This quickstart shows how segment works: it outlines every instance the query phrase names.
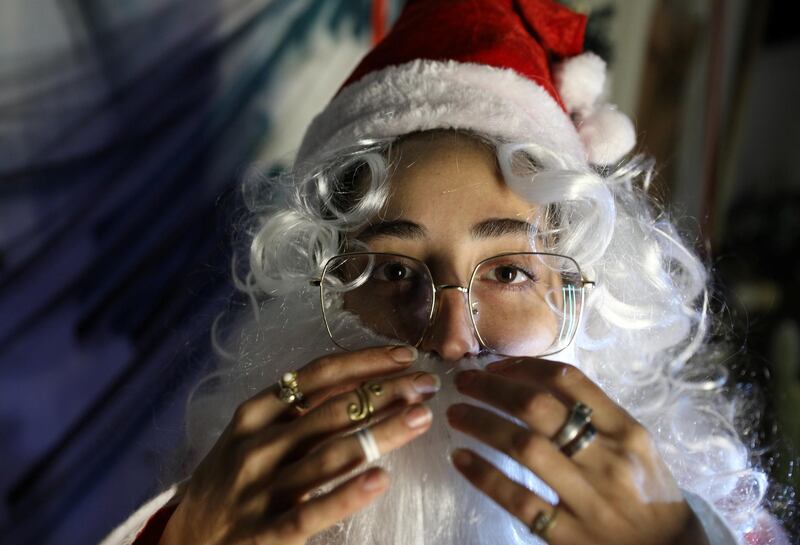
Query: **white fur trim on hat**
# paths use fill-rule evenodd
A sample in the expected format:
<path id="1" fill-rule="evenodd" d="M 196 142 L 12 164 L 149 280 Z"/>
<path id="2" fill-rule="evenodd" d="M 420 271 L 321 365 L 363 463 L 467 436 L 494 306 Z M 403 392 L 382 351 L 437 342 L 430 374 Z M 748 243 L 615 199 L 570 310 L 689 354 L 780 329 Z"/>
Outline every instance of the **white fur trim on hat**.
<path id="1" fill-rule="evenodd" d="M 557 153 L 569 168 L 583 169 L 588 167 L 586 154 L 577 131 L 569 116 L 543 88 L 510 69 L 501 69 L 482 64 L 418 59 L 401 65 L 388 67 L 370 74 L 343 89 L 312 122 L 305 135 L 296 162 L 316 162 L 364 139 L 392 137 L 418 131 L 441 128 L 468 129 L 508 141 L 533 143 Z"/>
<path id="2" fill-rule="evenodd" d="M 604 60 L 594 53 L 587 52 L 567 59 L 554 66 L 553 73 L 554 83 L 569 113 L 576 113 L 585 114 L 592 109 L 603 93 L 606 79 L 606 64 Z"/>
<path id="3" fill-rule="evenodd" d="M 636 143 L 636 135 L 633 123 L 627 116 L 605 101 L 606 63 L 594 53 L 586 52 L 561 62 L 554 67 L 553 74 L 555 84 L 568 112 L 578 125 L 578 131 L 590 163 L 596 165 L 610 165 L 616 163 L 632 150 Z"/>
<path id="4" fill-rule="evenodd" d="M 603 104 L 595 109 L 590 116 L 582 120 L 579 124 L 579 134 L 589 155 L 589 162 L 596 165 L 611 165 L 617 162 L 633 148 L 636 142 L 636 135 L 634 126 L 631 120 L 624 114 L 611 105 Z"/>

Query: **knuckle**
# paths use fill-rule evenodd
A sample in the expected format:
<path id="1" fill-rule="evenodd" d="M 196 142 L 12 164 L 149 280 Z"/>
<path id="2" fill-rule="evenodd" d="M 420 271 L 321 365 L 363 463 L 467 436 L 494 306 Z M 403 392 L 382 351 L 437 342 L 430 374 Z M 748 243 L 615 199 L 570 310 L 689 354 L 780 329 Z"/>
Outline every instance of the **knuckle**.
<path id="1" fill-rule="evenodd" d="M 315 359 L 310 366 L 321 382 L 328 382 L 336 378 L 339 373 L 340 363 L 340 358 L 335 355 L 327 355 Z"/>
<path id="2" fill-rule="evenodd" d="M 239 450 L 238 457 L 240 474 L 244 476 L 251 476 L 256 477 L 263 462 L 263 455 L 259 450 L 242 446 Z"/>
<path id="3" fill-rule="evenodd" d="M 543 437 L 526 430 L 522 432 L 518 432 L 513 440 L 513 449 L 512 456 L 516 457 L 533 467 L 539 467 L 544 463 L 549 453 L 549 441 Z"/>
<path id="4" fill-rule="evenodd" d="M 614 461 L 609 462 L 605 467 L 606 478 L 618 487 L 630 482 L 633 476 L 633 465 L 629 459 L 622 457 L 615 457 Z"/>
<path id="5" fill-rule="evenodd" d="M 627 451 L 635 453 L 648 453 L 653 447 L 653 440 L 646 428 L 639 424 L 632 425 L 626 430 L 623 441 L 623 446 Z"/>
<path id="6" fill-rule="evenodd" d="M 556 385 L 565 390 L 568 390 L 577 385 L 582 383 L 585 379 L 583 373 L 574 366 L 567 364 L 563 364 L 555 367 L 553 380 Z"/>
<path id="7" fill-rule="evenodd" d="M 342 445 L 338 441 L 327 446 L 320 450 L 318 455 L 317 464 L 322 474 L 328 475 L 336 472 L 341 468 L 346 457 L 342 451 Z"/>
<path id="8" fill-rule="evenodd" d="M 538 393 L 534 393 L 523 397 L 521 402 L 522 414 L 523 418 L 530 419 L 536 421 L 552 413 L 553 409 L 552 400 L 546 395 Z"/>
<path id="9" fill-rule="evenodd" d="M 592 511 L 592 517 L 594 525 L 598 528 L 605 529 L 618 527 L 618 523 L 617 516 L 613 509 L 604 504 L 594 506 L 596 507 Z"/>
<path id="10" fill-rule="evenodd" d="M 338 395 L 324 403 L 316 409 L 316 419 L 325 424 L 334 426 L 343 421 L 343 416 L 348 414 L 348 408 L 354 401 L 354 395 L 351 391 Z"/>
<path id="11" fill-rule="evenodd" d="M 531 493 L 520 488 L 516 488 L 511 494 L 509 501 L 512 512 L 522 520 L 528 520 L 532 521 L 538 512 L 538 507 Z"/>
<path id="12" fill-rule="evenodd" d="M 240 432 L 245 430 L 250 417 L 252 405 L 251 405 L 249 400 L 239 405 L 234 411 L 231 420 L 231 424 L 234 432 Z"/>

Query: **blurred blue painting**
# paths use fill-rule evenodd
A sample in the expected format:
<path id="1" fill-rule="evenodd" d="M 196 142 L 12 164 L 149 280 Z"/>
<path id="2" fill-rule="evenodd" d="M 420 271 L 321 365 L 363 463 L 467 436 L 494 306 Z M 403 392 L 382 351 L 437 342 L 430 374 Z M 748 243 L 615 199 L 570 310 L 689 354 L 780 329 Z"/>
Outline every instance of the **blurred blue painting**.
<path id="1" fill-rule="evenodd" d="M 242 208 L 238 187 L 244 174 L 254 168 L 269 173 L 289 166 L 306 124 L 332 95 L 375 38 L 376 3 L 388 21 L 399 11 L 401 1 L 329 0 L 4 0 L 0 5 L 0 493 L 0 543 L 70 545 L 95 543 L 165 483 L 159 482 L 160 467 L 182 437 L 183 404 L 190 386 L 209 369 L 209 331 L 215 316 L 232 304 L 231 252 L 240 234 L 234 227 Z"/>

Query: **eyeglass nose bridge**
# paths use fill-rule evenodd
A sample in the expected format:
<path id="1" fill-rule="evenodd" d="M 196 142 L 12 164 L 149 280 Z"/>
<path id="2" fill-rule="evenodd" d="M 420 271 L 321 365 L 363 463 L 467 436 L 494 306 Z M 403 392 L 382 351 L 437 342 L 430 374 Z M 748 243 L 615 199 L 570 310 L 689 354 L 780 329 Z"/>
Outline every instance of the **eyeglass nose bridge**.
<path id="1" fill-rule="evenodd" d="M 448 289 L 455 289 L 462 293 L 468 293 L 468 288 L 462 286 L 456 285 L 443 284 L 441 285 L 434 286 L 434 291 L 439 292 Z"/>
<path id="2" fill-rule="evenodd" d="M 433 285 L 434 294 L 434 298 L 428 322 L 417 345 L 421 344 L 428 334 L 432 325 L 437 319 L 442 306 L 441 301 L 440 292 L 447 290 L 455 290 L 462 294 L 466 295 L 465 302 L 467 309 L 472 332 L 481 347 L 486 347 L 483 339 L 477 329 L 474 320 L 474 315 L 478 314 L 478 309 L 470 304 L 469 297 L 469 288 L 463 286 L 452 284 L 442 284 L 438 285 Z"/>
<path id="3" fill-rule="evenodd" d="M 478 309 L 469 309 L 469 289 L 463 286 L 451 284 L 441 284 L 439 285 L 434 285 L 434 299 L 428 325 L 425 330 L 427 332 L 431 325 L 438 317 L 441 306 L 441 299 L 439 293 L 445 290 L 455 290 L 463 294 L 467 295 L 467 300 L 466 302 L 469 312 L 476 313 Z M 477 330 L 475 330 L 473 321 L 473 329 L 477 336 Z"/>
<path id="4" fill-rule="evenodd" d="M 458 285 L 443 284 L 439 285 L 434 285 L 435 300 L 431 315 L 431 321 L 435 320 L 440 306 L 440 300 L 438 296 L 439 292 L 450 289 L 454 289 L 463 294 L 469 294 L 469 288 Z M 477 308 L 471 308 L 467 309 L 474 314 L 477 314 Z M 467 300 L 467 306 L 469 307 L 469 300 Z"/>

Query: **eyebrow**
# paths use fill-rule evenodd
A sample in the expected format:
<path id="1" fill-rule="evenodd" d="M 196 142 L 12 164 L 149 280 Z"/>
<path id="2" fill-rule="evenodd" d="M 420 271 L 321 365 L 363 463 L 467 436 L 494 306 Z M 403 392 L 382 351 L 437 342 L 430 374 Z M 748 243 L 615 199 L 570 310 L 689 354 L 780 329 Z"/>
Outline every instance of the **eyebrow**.
<path id="1" fill-rule="evenodd" d="M 507 235 L 523 234 L 528 235 L 533 232 L 533 226 L 528 222 L 521 220 L 509 218 L 492 218 L 473 225 L 471 229 L 471 233 L 472 237 L 478 239 L 495 238 Z"/>
<path id="2" fill-rule="evenodd" d="M 396 220 L 394 221 L 384 221 L 372 224 L 368 226 L 359 233 L 356 238 L 365 242 L 374 238 L 382 236 L 387 236 L 399 238 L 416 240 L 427 237 L 427 230 L 422 226 L 413 222 L 402 220 Z"/>
<path id="3" fill-rule="evenodd" d="M 428 233 L 425 227 L 413 222 L 405 220 L 377 222 L 368 226 L 359 233 L 356 238 L 365 242 L 377 237 L 384 236 L 415 240 L 427 237 Z M 470 230 L 471 236 L 476 239 L 498 238 L 507 235 L 522 234 L 529 235 L 533 230 L 533 226 L 525 221 L 509 218 L 491 218 L 475 224 Z"/>

